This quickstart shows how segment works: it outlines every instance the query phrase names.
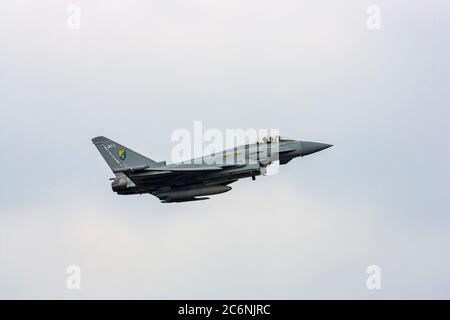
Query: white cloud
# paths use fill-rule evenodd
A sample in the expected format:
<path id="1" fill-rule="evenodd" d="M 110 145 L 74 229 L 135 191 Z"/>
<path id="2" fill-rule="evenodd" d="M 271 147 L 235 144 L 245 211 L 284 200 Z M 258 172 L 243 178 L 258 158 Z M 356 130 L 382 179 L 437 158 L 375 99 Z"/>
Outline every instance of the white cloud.
<path id="1" fill-rule="evenodd" d="M 449 239 L 444 230 L 434 229 L 430 230 L 410 229 L 404 226 L 392 225 L 373 208 L 357 207 L 334 208 L 325 202 L 303 196 L 288 186 L 275 184 L 258 193 L 247 185 L 208 202 L 168 205 L 162 205 L 158 213 L 148 212 L 144 209 L 130 212 L 119 201 L 117 206 L 101 202 L 56 203 L 26 212 L 11 212 L 1 217 L 0 276 L 3 297 L 62 298 L 295 298 L 417 297 L 438 296 L 443 293 L 437 289 L 441 283 L 449 280 L 449 260 L 443 256 Z M 371 264 L 379 264 L 383 271 L 383 290 L 375 294 L 365 288 L 365 268 Z M 82 267 L 82 289 L 79 293 L 65 289 L 65 268 L 72 263 Z M 149 199 L 136 197 L 136 201 L 150 201 Z M 440 259 L 441 265 L 433 264 Z"/>
<path id="2" fill-rule="evenodd" d="M 408 1 L 381 1 L 383 26 L 379 33 L 366 30 L 366 5 L 360 1 L 303 3 L 289 0 L 274 5 L 268 1 L 135 1 L 125 4 L 114 1 L 78 1 L 82 11 L 81 29 L 75 33 L 66 29 L 66 7 L 74 2 L 2 1 L 0 39 L 0 142 L 2 153 L 0 228 L 0 297 L 231 297 L 235 298 L 384 297 L 448 297 L 449 263 L 445 253 L 449 240 L 448 199 L 450 153 L 443 143 L 448 135 L 448 92 L 449 47 L 442 37 L 449 24 L 442 5 L 425 5 Z M 281 135 L 333 143 L 335 147 L 327 153 L 293 162 L 282 168 L 280 176 L 260 179 L 254 186 L 242 181 L 233 185 L 234 190 L 205 202 L 165 206 L 148 197 L 119 197 L 111 194 L 107 179 L 110 172 L 88 139 L 103 134 L 158 160 L 170 158 L 170 133 L 178 127 L 191 128 L 194 120 L 202 120 L 207 128 L 280 128 Z M 383 272 L 383 291 L 370 293 L 365 287 L 365 270 L 368 264 L 379 264 Z M 70 264 L 80 264 L 83 271 L 83 290 L 78 293 L 65 290 L 66 268 Z"/>

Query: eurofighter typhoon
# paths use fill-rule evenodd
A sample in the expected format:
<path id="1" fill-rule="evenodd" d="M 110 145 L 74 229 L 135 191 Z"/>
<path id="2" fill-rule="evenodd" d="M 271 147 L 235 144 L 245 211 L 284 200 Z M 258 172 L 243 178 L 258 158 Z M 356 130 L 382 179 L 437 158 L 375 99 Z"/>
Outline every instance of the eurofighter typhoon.
<path id="1" fill-rule="evenodd" d="M 328 144 L 295 140 L 278 136 L 265 137 L 255 142 L 229 149 L 191 160 L 167 165 L 165 161 L 158 162 L 144 156 L 103 136 L 99 136 L 91 140 L 94 144 L 115 175 L 112 184 L 112 190 L 120 195 L 141 194 L 149 193 L 157 197 L 164 203 L 193 201 L 210 199 L 205 196 L 223 193 L 231 190 L 230 184 L 242 178 L 252 177 L 254 181 L 256 176 L 266 173 L 267 166 L 277 160 L 281 164 L 286 164 L 294 158 L 312 154 L 333 146 Z"/>

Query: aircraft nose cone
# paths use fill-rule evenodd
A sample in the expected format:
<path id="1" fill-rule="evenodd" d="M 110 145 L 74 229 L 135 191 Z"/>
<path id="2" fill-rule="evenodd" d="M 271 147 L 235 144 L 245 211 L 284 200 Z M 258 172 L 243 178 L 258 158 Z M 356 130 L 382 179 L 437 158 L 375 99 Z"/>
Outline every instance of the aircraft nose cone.
<path id="1" fill-rule="evenodd" d="M 312 154 L 323 150 L 328 148 L 332 146 L 331 144 L 319 143 L 315 142 L 301 141 L 301 155 L 303 156 Z"/>

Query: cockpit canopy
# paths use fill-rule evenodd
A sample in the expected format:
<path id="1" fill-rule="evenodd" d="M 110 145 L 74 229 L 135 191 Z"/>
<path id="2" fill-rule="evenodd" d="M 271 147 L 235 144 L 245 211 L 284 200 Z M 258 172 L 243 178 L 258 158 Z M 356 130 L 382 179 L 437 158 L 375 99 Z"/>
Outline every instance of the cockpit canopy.
<path id="1" fill-rule="evenodd" d="M 277 135 L 273 136 L 270 136 L 262 137 L 257 140 L 258 143 L 267 143 L 278 142 L 286 141 L 290 141 L 294 140 L 286 137 L 285 137 Z"/>

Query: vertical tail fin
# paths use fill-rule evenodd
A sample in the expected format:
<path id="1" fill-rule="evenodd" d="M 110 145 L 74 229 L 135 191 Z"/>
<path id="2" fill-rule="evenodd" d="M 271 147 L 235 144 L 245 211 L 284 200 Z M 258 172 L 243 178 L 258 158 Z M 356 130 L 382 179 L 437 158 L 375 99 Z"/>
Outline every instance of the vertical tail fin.
<path id="1" fill-rule="evenodd" d="M 98 136 L 100 137 L 93 138 L 92 141 L 95 145 L 102 156 L 109 166 L 113 171 L 117 169 L 124 168 L 141 166 L 146 165 L 152 166 L 157 162 L 144 156 L 103 136 Z"/>

